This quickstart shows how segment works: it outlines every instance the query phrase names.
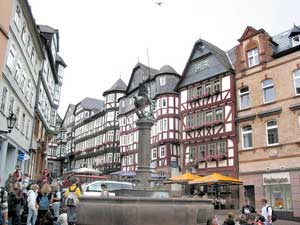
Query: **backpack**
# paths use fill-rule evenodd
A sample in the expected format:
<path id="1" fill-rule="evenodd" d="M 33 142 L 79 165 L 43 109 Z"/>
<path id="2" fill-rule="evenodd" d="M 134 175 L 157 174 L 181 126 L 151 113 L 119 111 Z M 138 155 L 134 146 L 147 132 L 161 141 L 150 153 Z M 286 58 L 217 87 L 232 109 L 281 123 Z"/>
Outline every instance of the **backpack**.
<path id="1" fill-rule="evenodd" d="M 47 210 L 48 212 L 49 208 L 49 199 L 47 195 L 43 195 L 40 200 L 39 205 L 39 210 Z"/>
<path id="2" fill-rule="evenodd" d="M 275 222 L 277 219 L 277 215 L 273 209 L 272 211 L 272 217 L 271 215 L 272 222 Z M 268 208 L 272 208 L 269 206 L 267 207 L 267 211 L 268 213 Z"/>
<path id="3" fill-rule="evenodd" d="M 76 195 L 76 193 L 77 187 L 72 191 L 69 187 L 69 192 L 65 202 L 67 203 L 64 203 L 68 206 L 76 206 L 78 203 L 78 199 Z"/>

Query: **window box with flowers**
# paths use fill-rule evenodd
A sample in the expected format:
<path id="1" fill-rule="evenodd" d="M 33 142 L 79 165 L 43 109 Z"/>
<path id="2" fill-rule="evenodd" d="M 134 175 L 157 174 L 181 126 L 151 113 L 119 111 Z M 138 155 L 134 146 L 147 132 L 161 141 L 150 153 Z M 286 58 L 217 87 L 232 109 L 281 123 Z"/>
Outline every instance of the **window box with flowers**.
<path id="1" fill-rule="evenodd" d="M 202 96 L 204 98 L 206 98 L 210 96 L 210 93 L 208 92 L 204 92 Z"/>
<path id="2" fill-rule="evenodd" d="M 201 163 L 206 162 L 206 158 L 200 158 L 199 160 L 198 158 L 198 163 Z"/>
<path id="3" fill-rule="evenodd" d="M 224 122 L 221 120 L 216 121 L 214 122 L 214 126 L 222 125 Z"/>
<path id="4" fill-rule="evenodd" d="M 217 161 L 226 159 L 226 155 L 224 154 L 218 154 L 214 156 L 214 159 L 217 160 Z"/>
<path id="5" fill-rule="evenodd" d="M 220 93 L 220 89 L 218 88 L 219 89 L 215 89 L 213 94 L 216 95 L 218 95 Z"/>
<path id="6" fill-rule="evenodd" d="M 215 161 L 214 155 L 209 155 L 207 156 L 206 157 L 206 161 Z"/>

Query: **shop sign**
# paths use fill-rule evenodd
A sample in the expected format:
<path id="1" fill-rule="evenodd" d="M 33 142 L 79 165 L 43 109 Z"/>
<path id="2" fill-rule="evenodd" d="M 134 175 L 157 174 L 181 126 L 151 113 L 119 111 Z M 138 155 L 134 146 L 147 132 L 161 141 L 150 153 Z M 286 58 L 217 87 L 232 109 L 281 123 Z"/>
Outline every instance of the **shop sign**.
<path id="1" fill-rule="evenodd" d="M 267 185 L 282 184 L 290 184 L 290 177 L 289 172 L 285 172 L 283 173 L 277 173 L 263 174 L 263 185 Z"/>

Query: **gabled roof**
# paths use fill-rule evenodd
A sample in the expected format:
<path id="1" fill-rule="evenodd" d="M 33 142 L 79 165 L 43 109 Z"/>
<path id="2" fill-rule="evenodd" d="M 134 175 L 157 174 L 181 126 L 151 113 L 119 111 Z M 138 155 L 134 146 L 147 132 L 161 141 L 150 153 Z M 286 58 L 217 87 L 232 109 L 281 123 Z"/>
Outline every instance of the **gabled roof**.
<path id="1" fill-rule="evenodd" d="M 103 93 L 103 97 L 104 96 L 110 93 L 115 92 L 126 92 L 127 86 L 124 81 L 120 78 L 119 78 L 110 89 L 107 90 Z"/>
<path id="2" fill-rule="evenodd" d="M 104 101 L 102 100 L 92 98 L 88 97 L 84 98 L 81 102 L 76 105 L 79 105 L 80 104 L 84 109 L 89 110 L 101 110 L 104 106 Z"/>
<path id="3" fill-rule="evenodd" d="M 226 52 L 225 52 L 216 46 L 202 39 L 200 39 L 195 43 L 180 80 L 178 83 L 177 88 L 181 88 L 191 84 L 205 80 L 213 77 L 233 70 L 230 62 L 227 56 Z M 190 65 L 203 59 L 207 59 L 209 65 L 208 65 L 207 69 L 203 70 L 197 71 L 190 69 Z"/>
<path id="4" fill-rule="evenodd" d="M 300 28 L 298 26 L 294 25 L 294 26 L 291 30 L 289 36 L 290 37 L 292 37 L 296 35 L 300 34 Z"/>
<path id="5" fill-rule="evenodd" d="M 138 84 L 141 83 L 146 77 L 146 80 L 151 79 L 158 73 L 158 70 L 155 69 L 147 66 L 139 62 L 138 62 L 134 68 L 133 68 L 129 82 L 127 88 L 126 92 L 127 94 L 131 91 L 138 87 Z M 135 84 L 135 86 L 132 85 L 133 80 L 135 80 L 139 82 L 139 83 Z M 136 73 L 137 70 L 141 69 L 141 73 Z M 138 76 L 145 76 L 143 77 L 136 77 Z"/>
<path id="6" fill-rule="evenodd" d="M 67 115 L 70 114 L 74 115 L 75 105 L 71 104 L 70 103 L 65 113 L 61 126 L 63 126 L 65 120 Z"/>
<path id="7" fill-rule="evenodd" d="M 262 29 L 257 30 L 251 26 L 247 26 L 241 37 L 241 38 L 238 39 L 239 42 L 241 42 L 245 40 L 258 34 L 259 33 L 264 33 L 265 31 L 266 30 Z"/>

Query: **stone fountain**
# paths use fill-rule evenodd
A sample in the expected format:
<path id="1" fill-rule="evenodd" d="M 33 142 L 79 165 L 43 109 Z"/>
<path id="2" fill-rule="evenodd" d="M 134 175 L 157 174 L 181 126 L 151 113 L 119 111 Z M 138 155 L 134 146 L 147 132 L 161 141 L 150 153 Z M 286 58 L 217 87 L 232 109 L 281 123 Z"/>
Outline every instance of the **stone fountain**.
<path id="1" fill-rule="evenodd" d="M 206 220 L 213 213 L 213 207 L 210 200 L 206 200 L 190 198 L 172 198 L 167 190 L 159 191 L 150 189 L 150 184 L 151 173 L 150 164 L 150 142 L 151 128 L 154 123 L 153 112 L 153 104 L 143 84 L 140 84 L 138 96 L 135 98 L 135 102 L 136 113 L 139 119 L 136 122 L 139 132 L 138 143 L 138 167 L 136 173 L 136 177 L 138 182 L 136 188 L 132 190 L 123 190 L 117 191 L 115 197 L 81 197 L 78 209 L 79 219 L 77 224 L 84 225 L 197 225 L 206 224 Z"/>

